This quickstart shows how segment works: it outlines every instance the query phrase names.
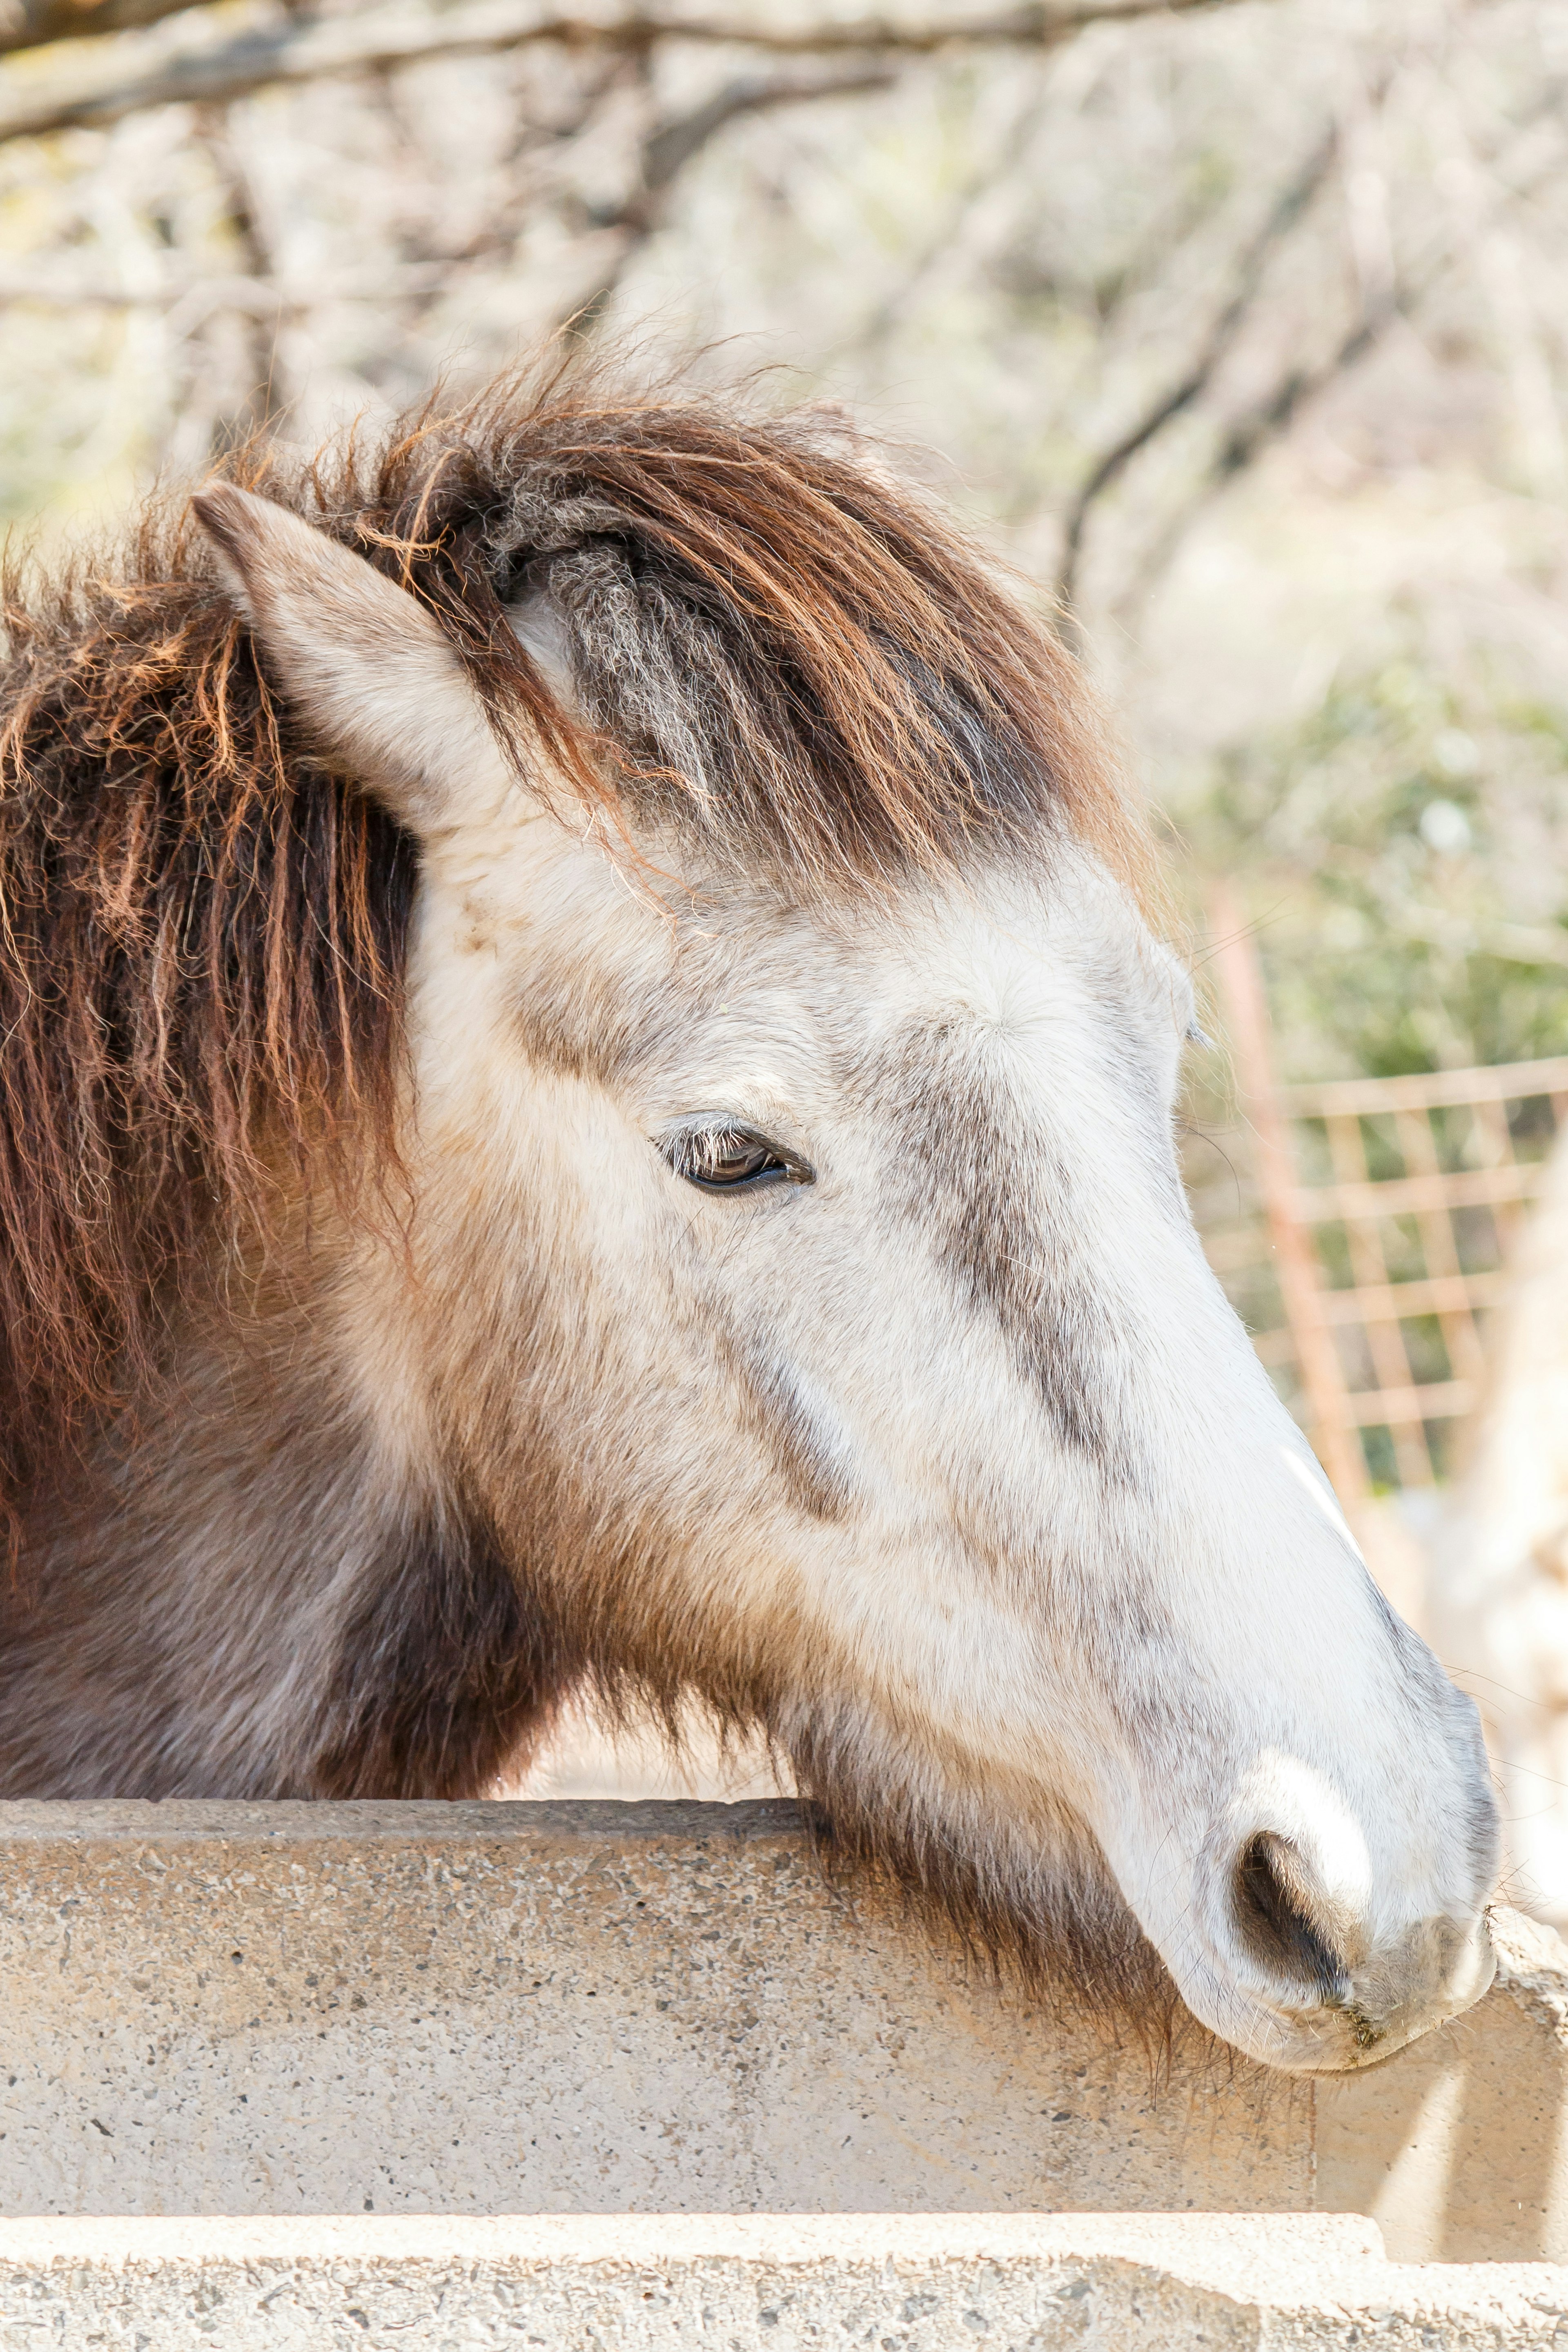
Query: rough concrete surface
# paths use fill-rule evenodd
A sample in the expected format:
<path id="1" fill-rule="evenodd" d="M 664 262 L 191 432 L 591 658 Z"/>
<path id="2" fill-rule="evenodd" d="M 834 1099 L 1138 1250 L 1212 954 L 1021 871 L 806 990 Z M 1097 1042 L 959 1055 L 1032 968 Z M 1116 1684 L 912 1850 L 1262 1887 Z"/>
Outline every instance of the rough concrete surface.
<path id="1" fill-rule="evenodd" d="M 1384 2261 L 1373 2224 L 1342 2217 L 1173 2216 L 655 2216 L 0 2222 L 0 2342 L 163 2352 L 272 2352 L 342 2344 L 375 2352 L 472 2352 L 476 2347 L 636 2352 L 784 2352 L 842 2345 L 909 2352 L 992 2347 L 1005 2352 L 1215 2352 L 1373 2344 L 1388 2352 L 1510 2352 L 1568 2345 L 1568 2272 L 1544 2264 L 1411 2268 Z"/>
<path id="2" fill-rule="evenodd" d="M 39 2215 L 1098 2211 L 1357 2210 L 1377 2215 L 1397 2258 L 1555 2258 L 1568 2253 L 1568 2157 L 1558 2126 L 1568 2074 L 1568 1990 L 1552 1937 L 1518 1950 L 1479 2011 L 1359 2079 L 1314 2088 L 1205 2059 L 1157 2084 L 1143 2055 L 1037 2014 L 940 1949 L 872 1887 L 826 1879 L 793 1805 L 0 1805 L 0 2212 Z"/>

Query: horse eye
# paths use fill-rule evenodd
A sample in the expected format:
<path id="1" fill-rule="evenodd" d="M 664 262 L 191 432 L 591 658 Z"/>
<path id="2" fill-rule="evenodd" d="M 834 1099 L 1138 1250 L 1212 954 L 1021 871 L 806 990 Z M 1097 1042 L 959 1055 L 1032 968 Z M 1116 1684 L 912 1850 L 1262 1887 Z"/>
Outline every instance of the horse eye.
<path id="1" fill-rule="evenodd" d="M 666 1139 L 662 1148 L 675 1172 L 699 1188 L 709 1192 L 733 1192 L 777 1182 L 812 1182 L 813 1171 L 754 1129 L 731 1120 L 687 1129 Z"/>

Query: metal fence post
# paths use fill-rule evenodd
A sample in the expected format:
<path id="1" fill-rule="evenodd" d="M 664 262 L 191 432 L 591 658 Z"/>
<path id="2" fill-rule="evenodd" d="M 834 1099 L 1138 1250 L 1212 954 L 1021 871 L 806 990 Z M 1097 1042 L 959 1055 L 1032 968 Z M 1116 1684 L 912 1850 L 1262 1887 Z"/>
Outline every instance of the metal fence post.
<path id="1" fill-rule="evenodd" d="M 1258 1171 L 1281 1297 L 1292 1334 L 1308 1407 L 1310 1441 L 1342 1504 L 1351 1506 L 1367 1497 L 1369 1484 L 1360 1437 L 1352 1423 L 1345 1379 L 1331 1330 L 1322 1311 L 1320 1273 L 1312 1237 L 1295 1213 L 1295 1196 L 1299 1181 L 1288 1126 L 1275 1077 L 1268 1017 L 1259 961 L 1248 923 L 1228 885 L 1215 887 L 1210 903 L 1214 954 L 1244 1112 L 1256 1136 Z"/>

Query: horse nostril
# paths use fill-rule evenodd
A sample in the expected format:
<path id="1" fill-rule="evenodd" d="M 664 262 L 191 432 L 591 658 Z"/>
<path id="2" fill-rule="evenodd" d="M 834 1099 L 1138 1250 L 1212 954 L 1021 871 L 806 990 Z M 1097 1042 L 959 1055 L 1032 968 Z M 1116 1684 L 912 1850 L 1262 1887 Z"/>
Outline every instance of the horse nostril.
<path id="1" fill-rule="evenodd" d="M 1299 1982 L 1310 1984 L 1322 2002 L 1345 2000 L 1349 1992 L 1348 1966 L 1336 1940 L 1327 1905 L 1300 1849 L 1287 1837 L 1267 1831 L 1256 1833 L 1242 1849 L 1236 1864 L 1233 1882 L 1234 1911 L 1243 1944 L 1255 1959 Z"/>

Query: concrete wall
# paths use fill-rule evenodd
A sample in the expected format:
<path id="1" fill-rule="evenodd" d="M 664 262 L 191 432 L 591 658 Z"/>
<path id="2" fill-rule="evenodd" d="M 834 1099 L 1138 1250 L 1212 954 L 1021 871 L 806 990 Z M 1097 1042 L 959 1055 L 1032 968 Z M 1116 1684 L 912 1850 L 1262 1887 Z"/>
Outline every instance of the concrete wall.
<path id="1" fill-rule="evenodd" d="M 731 2352 L 821 2352 L 825 2344 L 880 2347 L 882 2352 L 1312 2352 L 1368 2342 L 1394 2352 L 1559 2352 L 1568 2331 L 1568 2271 L 1548 2265 L 1400 2266 L 1383 2260 L 1373 2224 L 1338 2218 L 1177 2217 L 638 2217 L 489 2220 L 0 2222 L 0 2343 L 166 2352 L 316 2352 L 325 2345 L 355 2345 L 369 2352 L 463 2352 L 524 2346 L 548 2352 L 689 2352 L 695 2343 Z"/>
<path id="2" fill-rule="evenodd" d="M 1142 2054 L 1050 2023 L 936 1951 L 873 1890 L 836 1891 L 820 1874 L 791 1802 L 732 1805 L 0 1806 L 0 2210 L 15 2215 L 298 2214 L 1359 2210 L 1378 2216 L 1398 2259 L 1568 2256 L 1568 2150 L 1557 2153 L 1568 2063 L 1568 1990 L 1553 1938 L 1523 1926 L 1504 1980 L 1472 2016 L 1353 2082 L 1312 2086 L 1211 2062 L 1156 2086 Z"/>

